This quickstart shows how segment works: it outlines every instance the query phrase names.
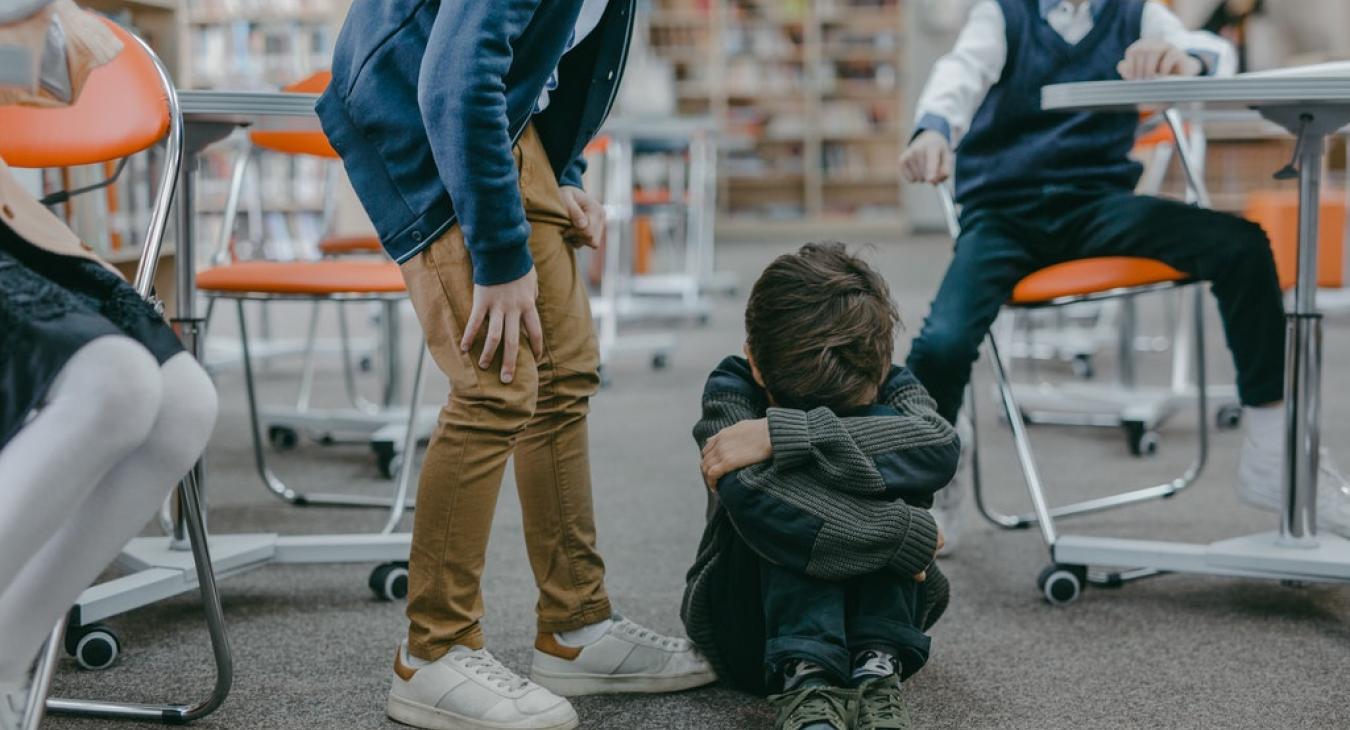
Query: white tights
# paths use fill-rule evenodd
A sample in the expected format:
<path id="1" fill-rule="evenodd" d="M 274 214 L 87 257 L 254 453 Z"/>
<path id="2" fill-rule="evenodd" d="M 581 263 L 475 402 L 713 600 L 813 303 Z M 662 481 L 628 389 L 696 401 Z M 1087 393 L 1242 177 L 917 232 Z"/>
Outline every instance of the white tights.
<path id="1" fill-rule="evenodd" d="M 160 366 L 142 346 L 127 337 L 107 336 L 90 341 L 69 360 L 53 382 L 44 405 L 0 452 L 0 682 L 21 680 L 56 621 L 115 556 L 118 550 L 141 530 L 171 488 L 184 475 L 206 447 L 217 413 L 216 393 L 208 376 L 188 353 L 179 353 Z"/>

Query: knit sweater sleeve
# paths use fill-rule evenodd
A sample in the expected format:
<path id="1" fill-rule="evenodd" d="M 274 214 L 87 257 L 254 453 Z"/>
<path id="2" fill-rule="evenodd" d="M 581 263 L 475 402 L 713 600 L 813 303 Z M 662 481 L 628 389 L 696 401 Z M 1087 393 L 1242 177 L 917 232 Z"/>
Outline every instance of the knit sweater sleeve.
<path id="1" fill-rule="evenodd" d="M 904 456 L 906 444 L 924 445 L 933 439 L 908 419 L 896 415 L 840 419 L 826 408 L 808 412 L 767 408 L 767 400 L 738 359 L 728 358 L 710 377 L 703 393 L 702 416 L 692 433 L 700 448 L 715 434 L 738 421 L 762 417 L 769 411 L 775 459 L 727 474 L 718 484 L 718 502 L 745 543 L 764 559 L 827 580 L 841 580 L 886 569 L 912 576 L 930 565 L 936 548 L 937 527 L 929 512 L 898 499 L 879 499 L 896 470 L 877 464 L 892 452 Z"/>
<path id="2" fill-rule="evenodd" d="M 902 498 L 913 504 L 929 506 L 932 494 L 949 483 L 955 472 L 961 448 L 955 430 L 937 413 L 934 401 L 908 371 L 896 367 L 882 391 L 880 403 L 865 410 L 867 415 L 841 417 L 824 407 L 809 411 L 775 408 L 767 409 L 774 467 L 780 470 L 801 470 L 829 489 L 888 499 Z"/>

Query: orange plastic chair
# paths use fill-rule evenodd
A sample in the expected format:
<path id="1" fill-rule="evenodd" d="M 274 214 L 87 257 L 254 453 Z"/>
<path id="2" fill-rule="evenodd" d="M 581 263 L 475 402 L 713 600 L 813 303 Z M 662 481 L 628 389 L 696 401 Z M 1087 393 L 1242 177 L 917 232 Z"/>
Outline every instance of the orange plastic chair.
<path id="1" fill-rule="evenodd" d="M 83 92 L 73 104 L 62 108 L 0 107 L 0 156 L 13 167 L 43 168 L 80 166 L 120 160 L 165 141 L 166 154 L 134 284 L 140 295 L 149 297 L 182 161 L 183 147 L 182 121 L 172 81 L 157 57 L 142 41 L 111 20 L 102 20 L 124 45 L 123 51 L 112 61 L 91 71 Z"/>
<path id="2" fill-rule="evenodd" d="M 272 494 L 293 505 L 321 504 L 342 506 L 389 507 L 388 500 L 333 494 L 301 494 L 287 487 L 268 466 L 256 396 L 244 309 L 244 301 L 304 300 L 313 303 L 299 400 L 291 421 L 298 423 L 337 419 L 341 429 L 368 434 L 404 417 L 383 413 L 359 397 L 354 383 L 343 303 L 358 301 L 381 302 L 385 316 L 391 319 L 398 317 L 397 303 L 408 297 L 399 266 L 385 256 L 377 238 L 370 236 L 326 237 L 318 243 L 323 259 L 311 261 L 236 261 L 228 236 L 237 209 L 227 201 L 221 250 L 215 259 L 224 263 L 198 273 L 196 286 L 213 304 L 220 299 L 235 300 L 240 332 L 245 379 L 257 471 L 261 482 Z M 308 405 L 312 363 L 319 308 L 324 301 L 338 304 L 344 377 L 354 411 L 339 418 L 335 413 L 309 414 Z M 256 130 L 249 134 L 252 147 L 286 155 L 308 155 L 336 162 L 339 157 L 320 130 Z M 269 440 L 283 449 L 296 444 L 301 426 L 274 424 L 267 428 Z M 319 72 L 283 89 L 295 93 L 318 93 L 325 89 L 331 78 L 329 72 Z M 239 189 L 252 150 L 246 150 L 234 173 L 231 191 Z M 395 453 L 381 454 L 381 470 L 389 477 L 395 476 Z M 339 256 L 352 253 L 375 253 L 380 259 Z M 385 400 L 393 398 L 391 379 Z M 331 432 L 325 431 L 319 440 L 327 442 Z"/>
<path id="3" fill-rule="evenodd" d="M 160 60 L 144 42 L 108 19 L 101 20 L 124 45 L 120 53 L 110 62 L 91 71 L 81 95 L 71 106 L 59 108 L 0 107 L 0 156 L 15 167 L 44 168 L 94 164 L 123 159 L 163 142 L 165 156 L 134 282 L 138 294 L 150 299 L 163 239 L 183 160 L 183 124 L 175 88 Z M 44 707 L 55 714 L 184 724 L 207 716 L 218 708 L 230 691 L 233 669 L 201 509 L 201 500 L 194 469 L 178 487 L 215 660 L 216 678 L 211 694 L 197 704 L 150 704 L 46 698 L 40 689 L 26 726 L 36 727 Z M 113 634 L 101 624 L 79 624 L 81 616 L 91 613 L 82 598 L 69 614 L 76 623 L 61 622 L 53 632 L 35 670 L 35 686 L 48 688 L 56 662 L 56 651 L 62 644 L 85 668 L 104 668 L 116 660 L 118 644 Z"/>
<path id="4" fill-rule="evenodd" d="M 1243 216 L 1262 226 L 1270 240 L 1282 289 L 1292 289 L 1296 281 L 1298 250 L 1298 198 L 1296 190 L 1260 190 L 1249 193 Z M 1344 284 L 1344 266 L 1345 248 L 1350 243 L 1346 239 L 1346 193 L 1342 190 L 1335 194 L 1325 194 L 1321 196 L 1319 219 L 1317 286 L 1328 288 L 1341 288 Z"/>

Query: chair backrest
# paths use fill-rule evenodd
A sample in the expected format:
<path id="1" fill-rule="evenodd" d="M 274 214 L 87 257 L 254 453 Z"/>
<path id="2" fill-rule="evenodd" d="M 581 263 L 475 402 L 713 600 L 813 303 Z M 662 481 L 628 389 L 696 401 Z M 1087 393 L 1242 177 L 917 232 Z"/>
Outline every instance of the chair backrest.
<path id="1" fill-rule="evenodd" d="M 113 61 L 92 70 L 78 99 L 69 106 L 57 108 L 0 107 L 0 156 L 14 167 L 60 167 L 100 163 L 120 159 L 165 141 L 166 155 L 133 286 L 146 298 L 152 290 L 161 247 L 182 163 L 183 127 L 175 87 L 159 59 L 143 41 L 105 17 L 103 21 L 124 45 L 122 50 Z"/>
<path id="2" fill-rule="evenodd" d="M 111 21 L 103 19 L 123 44 L 123 49 L 114 60 L 91 71 L 84 90 L 73 104 L 58 108 L 40 108 L 16 106 L 0 107 L 0 154 L 10 166 L 35 168 L 75 166 L 117 160 L 148 148 L 165 138 L 171 123 L 170 105 L 154 58 L 145 51 L 135 37 Z"/>
<path id="3" fill-rule="evenodd" d="M 278 153 L 296 155 L 309 155 L 329 159 L 335 159 L 339 157 L 321 130 L 257 130 L 250 133 L 250 140 L 255 147 Z M 293 84 L 283 87 L 282 91 L 294 93 L 320 94 L 326 89 L 331 79 L 331 73 L 327 71 L 319 71 Z"/>

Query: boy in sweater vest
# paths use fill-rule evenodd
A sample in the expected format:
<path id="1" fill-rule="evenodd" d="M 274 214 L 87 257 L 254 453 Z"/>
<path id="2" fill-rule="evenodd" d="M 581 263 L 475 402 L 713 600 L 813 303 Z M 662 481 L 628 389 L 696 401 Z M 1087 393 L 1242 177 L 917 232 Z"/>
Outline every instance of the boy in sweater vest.
<path id="1" fill-rule="evenodd" d="M 812 244 L 772 262 L 754 285 L 746 311 L 746 358 L 726 358 L 710 377 L 704 393 L 703 416 L 693 432 L 701 448 L 703 476 L 718 500 L 689 580 L 683 614 L 689 634 L 726 681 L 749 691 L 780 692 L 770 699 L 778 711 L 777 727 L 787 730 L 896 729 L 910 726 L 899 682 L 924 666 L 930 649 L 926 631 L 946 605 L 946 580 L 930 563 L 942 540 L 926 508 L 954 473 L 961 448 L 953 430 L 912 375 L 891 364 L 896 311 L 883 278 L 839 244 Z"/>
<path id="2" fill-rule="evenodd" d="M 1128 157 L 1134 141 L 1136 113 L 1042 111 L 1041 88 L 1049 84 L 1098 80 L 1232 74 L 1236 64 L 1233 47 L 1213 34 L 1189 31 L 1157 0 L 978 0 L 952 51 L 938 61 L 919 100 L 917 130 L 901 161 L 903 176 L 911 182 L 942 183 L 954 169 L 961 228 L 954 255 L 906 364 L 933 395 L 944 418 L 955 420 L 980 342 L 1019 280 L 1039 269 L 1068 260 L 1098 256 L 1136 256 L 1159 260 L 1213 286 L 1236 369 L 1246 435 L 1239 466 L 1239 494 L 1248 504 L 1273 511 L 1279 507 L 1283 458 L 1284 311 L 1272 253 L 1261 227 L 1233 216 L 1132 192 L 1142 168 Z M 1350 537 L 1350 487 L 1325 456 L 1319 478 L 1318 526 Z"/>

